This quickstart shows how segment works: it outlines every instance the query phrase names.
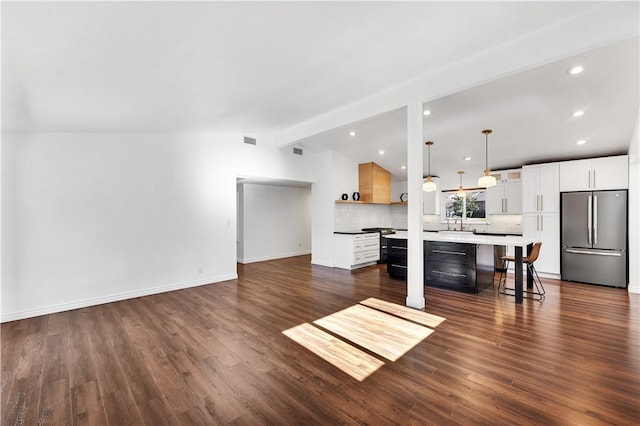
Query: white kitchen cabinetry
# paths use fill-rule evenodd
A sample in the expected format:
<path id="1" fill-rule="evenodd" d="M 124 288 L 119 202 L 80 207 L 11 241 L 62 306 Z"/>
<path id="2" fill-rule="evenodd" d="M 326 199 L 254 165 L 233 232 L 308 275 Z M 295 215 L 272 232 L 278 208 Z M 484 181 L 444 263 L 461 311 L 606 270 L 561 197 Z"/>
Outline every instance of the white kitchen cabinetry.
<path id="1" fill-rule="evenodd" d="M 559 183 L 560 179 L 558 163 L 550 163 L 530 166 L 524 166 L 522 170 L 522 193 L 523 213 L 558 213 L 560 210 L 560 192 Z"/>
<path id="2" fill-rule="evenodd" d="M 538 272 L 549 274 L 560 274 L 560 190 L 559 186 L 560 176 L 560 167 L 558 163 L 550 163 L 528 166 L 524 166 L 522 170 L 523 218 L 523 236 L 542 242 L 539 257 L 534 266 Z"/>
<path id="3" fill-rule="evenodd" d="M 564 192 L 573 191 L 606 190 L 628 189 L 628 155 L 620 155 L 622 156 L 605 157 L 582 160 L 568 161 L 560 163 L 560 191 Z"/>
<path id="4" fill-rule="evenodd" d="M 380 259 L 380 234 L 376 232 L 375 233 L 353 234 L 334 234 L 334 266 L 338 268 L 349 269 L 353 269 L 374 264 Z"/>
<path id="5" fill-rule="evenodd" d="M 560 218 L 559 213 L 544 213 L 540 214 L 523 214 L 523 236 L 542 242 L 540 250 L 539 256 L 534 265 L 538 273 L 555 274 L 560 274 Z"/>
<path id="6" fill-rule="evenodd" d="M 485 193 L 486 211 L 487 215 L 500 214 L 520 214 L 522 211 L 522 192 L 521 169 L 512 169 L 514 170 L 495 171 L 490 174 L 495 177 L 497 182 L 495 186 L 487 188 Z"/>

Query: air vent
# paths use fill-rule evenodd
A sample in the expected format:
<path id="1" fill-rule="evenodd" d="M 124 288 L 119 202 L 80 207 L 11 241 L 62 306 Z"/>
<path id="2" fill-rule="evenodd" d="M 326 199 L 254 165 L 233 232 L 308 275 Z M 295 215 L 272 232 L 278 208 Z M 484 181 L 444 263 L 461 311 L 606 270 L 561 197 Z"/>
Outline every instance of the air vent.
<path id="1" fill-rule="evenodd" d="M 256 145 L 256 138 L 244 137 L 244 143 L 254 145 Z"/>
<path id="2" fill-rule="evenodd" d="M 302 148 L 298 148 L 294 147 L 293 149 L 293 153 L 299 155 L 303 155 L 303 150 Z"/>

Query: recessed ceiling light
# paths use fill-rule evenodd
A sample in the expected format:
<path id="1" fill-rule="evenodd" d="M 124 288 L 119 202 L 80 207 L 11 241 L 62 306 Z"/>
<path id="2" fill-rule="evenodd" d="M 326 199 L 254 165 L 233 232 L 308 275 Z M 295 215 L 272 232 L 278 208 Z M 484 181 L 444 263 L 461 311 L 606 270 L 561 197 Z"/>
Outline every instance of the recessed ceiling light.
<path id="1" fill-rule="evenodd" d="M 572 75 L 576 75 L 582 72 L 583 72 L 584 68 L 582 66 L 578 65 L 577 66 L 571 67 L 568 71 L 568 73 Z"/>
<path id="2" fill-rule="evenodd" d="M 584 111 L 580 110 L 576 111 L 571 115 L 574 117 L 580 117 L 584 115 Z"/>
<path id="3" fill-rule="evenodd" d="M 428 116 L 431 114 L 431 111 L 427 109 L 426 108 L 423 112 L 423 115 Z"/>
<path id="4" fill-rule="evenodd" d="M 467 156 L 463 158 L 463 160 L 468 161 L 469 161 L 473 158 L 469 157 L 471 156 Z"/>
<path id="5" fill-rule="evenodd" d="M 401 166 L 401 169 L 404 170 L 406 169 L 406 166 Z"/>
<path id="6" fill-rule="evenodd" d="M 582 145 L 586 144 L 586 140 L 578 140 L 576 143 L 576 145 Z"/>
<path id="7" fill-rule="evenodd" d="M 356 132 L 352 130 L 352 131 L 349 132 L 350 137 L 351 136 L 355 136 L 357 134 Z"/>
<path id="8" fill-rule="evenodd" d="M 379 154 L 382 155 L 386 152 L 383 150 L 379 150 Z"/>

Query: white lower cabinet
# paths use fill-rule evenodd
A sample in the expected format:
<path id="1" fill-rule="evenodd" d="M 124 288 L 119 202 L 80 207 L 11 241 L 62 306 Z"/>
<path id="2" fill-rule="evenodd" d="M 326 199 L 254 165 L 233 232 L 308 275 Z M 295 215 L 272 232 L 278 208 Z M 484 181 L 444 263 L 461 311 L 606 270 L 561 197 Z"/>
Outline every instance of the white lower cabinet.
<path id="1" fill-rule="evenodd" d="M 345 269 L 353 269 L 374 264 L 380 259 L 380 235 L 376 231 L 375 233 L 353 234 L 334 234 L 334 267 Z"/>
<path id="2" fill-rule="evenodd" d="M 560 218 L 558 213 L 533 213 L 523 215 L 523 236 L 542 242 L 538 259 L 535 261 L 534 266 L 539 273 L 556 274 L 560 274 Z"/>

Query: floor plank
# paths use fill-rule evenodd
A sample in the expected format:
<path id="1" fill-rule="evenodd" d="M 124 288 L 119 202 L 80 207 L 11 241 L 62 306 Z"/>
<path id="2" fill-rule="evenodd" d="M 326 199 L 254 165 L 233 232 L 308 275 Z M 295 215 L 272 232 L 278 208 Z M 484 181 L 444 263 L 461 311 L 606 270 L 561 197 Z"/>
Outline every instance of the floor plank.
<path id="1" fill-rule="evenodd" d="M 527 300 L 516 306 L 512 297 L 496 294 L 495 286 L 475 295 L 426 287 L 427 313 L 447 319 L 430 335 L 394 362 L 388 361 L 363 381 L 356 380 L 284 335 L 283 331 L 321 319 L 372 298 L 382 301 L 368 307 L 383 311 L 384 302 L 405 305 L 406 283 L 389 278 L 383 265 L 348 271 L 310 265 L 309 255 L 238 266 L 239 279 L 214 284 L 1 324 L 1 390 L 0 425 L 54 424 L 166 425 L 217 424 L 371 424 L 434 425 L 509 424 L 637 425 L 640 421 L 640 295 L 627 294 L 626 290 L 542 279 L 547 293 L 543 302 Z M 403 308 L 388 313 L 402 318 Z M 424 317 L 420 312 L 409 309 L 408 313 Z"/>

